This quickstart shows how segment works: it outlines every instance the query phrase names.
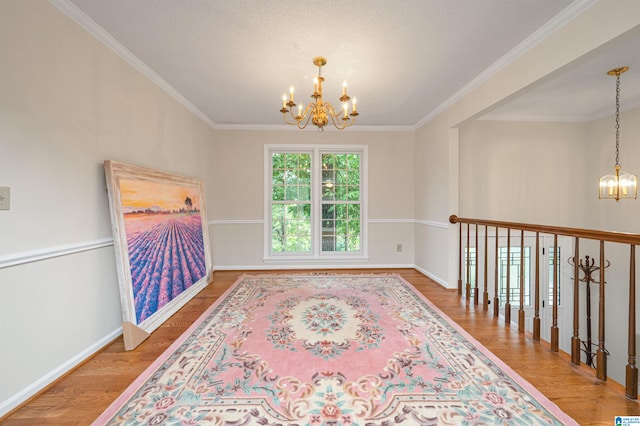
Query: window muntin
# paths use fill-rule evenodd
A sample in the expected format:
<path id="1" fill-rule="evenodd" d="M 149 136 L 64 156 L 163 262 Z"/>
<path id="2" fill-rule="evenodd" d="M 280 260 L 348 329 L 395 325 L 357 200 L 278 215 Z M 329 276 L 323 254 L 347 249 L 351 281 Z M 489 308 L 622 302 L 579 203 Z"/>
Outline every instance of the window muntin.
<path id="1" fill-rule="evenodd" d="M 507 291 L 506 287 L 507 279 L 507 262 L 509 262 L 509 304 L 519 304 L 520 300 L 520 268 L 521 252 L 520 247 L 510 247 L 510 252 L 508 252 L 506 247 L 499 247 L 499 296 L 500 304 L 503 305 L 507 303 Z M 530 252 L 530 247 L 524 246 L 524 293 L 523 306 L 531 306 L 530 295 L 530 265 L 531 261 Z"/>
<path id="2" fill-rule="evenodd" d="M 549 246 L 548 249 L 548 262 L 549 277 L 548 302 L 549 306 L 553 306 L 553 294 L 554 272 L 554 246 Z M 561 276 L 560 272 L 561 270 L 560 265 L 561 251 L 561 247 L 558 247 L 558 256 L 556 268 L 558 286 L 557 301 L 557 305 L 560 306 L 561 304 Z"/>
<path id="3" fill-rule="evenodd" d="M 468 270 L 469 274 L 466 278 L 466 282 L 464 283 L 469 283 L 474 288 L 477 282 L 476 271 L 476 247 L 468 247 L 464 249 L 464 257 L 465 265 L 469 264 Z M 466 266 L 465 267 L 465 274 L 466 272 Z"/>
<path id="4" fill-rule="evenodd" d="M 506 287 L 507 269 L 507 261 L 510 262 L 509 273 L 510 271 L 510 304 L 519 304 L 520 290 L 520 247 L 511 247 L 511 254 L 507 257 L 507 247 L 499 247 L 499 263 L 498 267 L 499 279 L 499 296 L 500 304 L 503 305 L 507 302 Z M 531 249 L 528 245 L 524 247 L 524 269 L 525 273 L 524 280 L 524 306 L 531 306 L 531 287 L 530 283 Z M 465 276 L 466 274 L 466 266 L 469 262 L 469 277 L 467 277 L 465 282 L 474 285 L 477 279 L 475 275 L 475 247 L 464 247 L 464 254 Z M 553 307 L 553 290 L 554 270 L 553 266 L 554 247 L 550 246 L 546 249 L 548 254 L 548 290 L 546 304 Z M 558 250 L 557 272 L 558 278 L 558 284 L 557 305 L 561 307 L 561 299 L 562 279 L 560 259 L 561 248 L 559 245 Z"/>

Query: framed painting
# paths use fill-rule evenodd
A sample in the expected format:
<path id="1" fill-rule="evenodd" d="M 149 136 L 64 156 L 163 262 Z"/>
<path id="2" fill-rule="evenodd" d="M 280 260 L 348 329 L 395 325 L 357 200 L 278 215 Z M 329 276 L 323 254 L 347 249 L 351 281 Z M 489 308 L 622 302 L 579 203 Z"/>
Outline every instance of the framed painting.
<path id="1" fill-rule="evenodd" d="M 104 165 L 108 194 L 122 309 L 125 350 L 135 349 L 153 331 L 208 284 L 211 276 L 211 265 L 203 182 L 197 179 L 138 166 L 105 160 Z"/>

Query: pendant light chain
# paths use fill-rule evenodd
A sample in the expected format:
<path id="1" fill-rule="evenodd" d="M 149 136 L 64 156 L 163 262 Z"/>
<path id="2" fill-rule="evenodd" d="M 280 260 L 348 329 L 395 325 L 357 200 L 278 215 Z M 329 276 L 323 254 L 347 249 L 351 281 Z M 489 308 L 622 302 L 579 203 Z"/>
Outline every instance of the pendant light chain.
<path id="1" fill-rule="evenodd" d="M 620 108 L 620 73 L 617 73 L 616 78 L 616 115 L 615 119 L 616 139 L 616 166 L 620 166 L 619 157 L 619 136 L 620 120 L 619 116 Z"/>

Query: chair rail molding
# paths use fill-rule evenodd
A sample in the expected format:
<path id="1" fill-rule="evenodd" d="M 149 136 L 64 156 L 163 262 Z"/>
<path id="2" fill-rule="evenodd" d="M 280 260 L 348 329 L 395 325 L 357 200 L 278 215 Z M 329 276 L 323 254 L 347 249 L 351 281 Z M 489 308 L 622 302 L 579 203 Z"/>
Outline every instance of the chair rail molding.
<path id="1" fill-rule="evenodd" d="M 113 246 L 113 237 L 85 242 L 59 246 L 23 252 L 2 256 L 0 256 L 0 269 L 6 268 L 33 262 L 51 259 L 57 257 L 98 249 L 106 247 Z"/>

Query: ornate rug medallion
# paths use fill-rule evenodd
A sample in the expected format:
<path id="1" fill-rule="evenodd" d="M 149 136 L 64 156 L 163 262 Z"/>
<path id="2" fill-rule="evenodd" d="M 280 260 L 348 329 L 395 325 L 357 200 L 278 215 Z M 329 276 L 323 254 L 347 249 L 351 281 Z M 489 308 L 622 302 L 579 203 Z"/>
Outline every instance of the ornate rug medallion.
<path id="1" fill-rule="evenodd" d="M 345 426 L 467 424 L 576 424 L 572 420 L 437 310 L 408 283 L 396 275 L 263 275 L 243 277 L 217 302 L 97 420 L 95 424 L 173 424 Z"/>

